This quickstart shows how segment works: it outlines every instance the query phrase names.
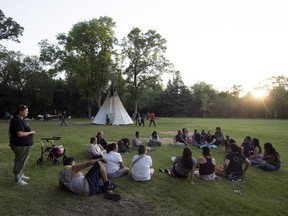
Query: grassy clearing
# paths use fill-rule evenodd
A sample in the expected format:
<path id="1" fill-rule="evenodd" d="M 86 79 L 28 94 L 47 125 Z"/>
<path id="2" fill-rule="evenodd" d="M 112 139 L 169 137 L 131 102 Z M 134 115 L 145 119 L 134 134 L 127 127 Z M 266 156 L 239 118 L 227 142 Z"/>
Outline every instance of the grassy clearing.
<path id="1" fill-rule="evenodd" d="M 265 172 L 252 167 L 247 172 L 244 184 L 240 186 L 243 192 L 242 196 L 233 193 L 236 185 L 224 179 L 220 179 L 213 182 L 207 182 L 196 178 L 195 185 L 191 185 L 185 180 L 175 179 L 157 171 L 171 165 L 170 156 L 181 155 L 183 147 L 176 147 L 166 144 L 149 153 L 153 160 L 153 166 L 156 171 L 152 181 L 143 183 L 135 182 L 128 176 L 113 180 L 120 185 L 117 190 L 124 198 L 144 201 L 151 204 L 156 209 L 157 215 L 267 215 L 285 215 L 288 196 L 287 175 L 288 141 L 288 120 L 226 119 L 161 118 L 156 120 L 157 127 L 148 128 L 148 121 L 145 127 L 125 126 L 101 126 L 91 125 L 91 120 L 81 119 L 72 119 L 68 121 L 68 127 L 60 127 L 60 122 L 51 120 L 47 123 L 40 121 L 31 121 L 30 124 L 33 130 L 40 131 L 34 138 L 35 144 L 29 161 L 24 172 L 32 178 L 26 187 L 14 186 L 12 168 L 14 155 L 8 146 L 8 130 L 9 122 L 0 120 L 0 161 L 1 165 L 0 174 L 0 215 L 49 215 L 52 207 L 56 209 L 73 206 L 80 206 L 87 201 L 96 203 L 103 199 L 101 196 L 91 197 L 81 197 L 58 190 L 58 174 L 63 166 L 53 166 L 52 162 L 44 160 L 44 165 L 37 165 L 36 161 L 40 156 L 40 141 L 41 137 L 61 136 L 61 140 L 56 143 L 65 146 L 67 155 L 72 156 L 79 162 L 86 161 L 85 153 L 90 137 L 95 135 L 100 130 L 104 131 L 107 141 L 116 141 L 124 137 L 132 139 L 136 130 L 141 132 L 144 144 L 155 128 L 160 136 L 167 143 L 171 143 L 178 130 L 185 127 L 192 133 L 194 129 L 203 129 L 215 131 L 215 126 L 221 126 L 224 134 L 230 134 L 240 144 L 246 135 L 259 138 L 262 147 L 265 142 L 271 142 L 281 154 L 282 164 L 281 170 L 277 172 Z M 225 154 L 223 147 L 211 151 L 217 162 L 221 166 Z M 131 167 L 131 160 L 136 151 L 129 154 L 122 154 L 125 165 Z M 202 154 L 198 148 L 192 147 L 193 157 L 198 157 Z M 97 214 L 105 215 L 104 211 Z M 44 143 L 49 147 L 49 143 Z M 114 215 L 122 215 L 120 213 Z"/>

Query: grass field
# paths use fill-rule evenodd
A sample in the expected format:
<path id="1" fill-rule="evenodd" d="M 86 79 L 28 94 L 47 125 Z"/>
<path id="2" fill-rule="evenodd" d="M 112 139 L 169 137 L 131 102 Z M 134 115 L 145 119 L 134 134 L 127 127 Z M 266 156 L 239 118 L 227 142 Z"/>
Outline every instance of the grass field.
<path id="1" fill-rule="evenodd" d="M 52 120 L 47 123 L 35 120 L 29 122 L 32 129 L 40 132 L 33 137 L 35 142 L 31 156 L 24 171 L 32 178 L 27 186 L 15 186 L 14 177 L 12 172 L 14 156 L 8 145 L 8 131 L 9 121 L 0 120 L 0 215 L 49 215 L 53 214 L 70 215 L 123 215 L 124 209 L 132 209 L 129 215 L 287 215 L 288 188 L 287 184 L 288 170 L 287 164 L 288 156 L 288 120 L 232 119 L 205 119 L 183 118 L 161 118 L 156 120 L 157 127 L 148 128 L 148 122 L 141 128 L 134 125 L 124 126 L 101 126 L 91 125 L 91 120 L 83 119 L 70 119 L 67 127 L 60 127 L 60 122 Z M 58 189 L 58 175 L 63 166 L 53 166 L 51 161 L 44 160 L 44 165 L 37 165 L 36 160 L 41 156 L 40 141 L 42 137 L 60 136 L 62 138 L 56 144 L 65 146 L 67 156 L 73 156 L 78 163 L 87 160 L 85 153 L 90 137 L 95 135 L 100 130 L 104 131 L 106 140 L 110 142 L 126 137 L 132 139 L 136 130 L 141 132 L 143 144 L 147 144 L 148 138 L 155 128 L 166 144 L 149 153 L 153 160 L 153 166 L 156 171 L 151 181 L 142 183 L 132 181 L 128 175 L 112 181 L 120 185 L 117 190 L 121 195 L 123 199 L 116 203 L 104 200 L 102 196 L 82 197 Z M 170 156 L 181 155 L 183 147 L 178 147 L 169 145 L 179 129 L 186 127 L 191 135 L 194 129 L 203 129 L 215 131 L 216 126 L 221 126 L 224 135 L 230 134 L 240 145 L 246 135 L 259 138 L 262 147 L 265 142 L 271 142 L 281 155 L 282 167 L 278 172 L 266 172 L 253 167 L 248 169 L 244 184 L 240 185 L 244 195 L 238 195 L 233 192 L 236 185 L 225 179 L 218 179 L 212 182 L 196 179 L 194 185 L 189 184 L 187 180 L 175 179 L 165 174 L 158 172 L 158 168 L 164 168 L 171 165 Z M 222 165 L 225 154 L 224 147 L 217 148 L 211 151 L 218 165 Z M 131 160 L 136 151 L 122 154 L 125 166 L 131 167 Z M 98 208 L 104 203 L 112 203 L 114 211 Z M 198 158 L 201 154 L 201 150 L 195 147 L 191 147 L 194 157 Z M 137 204 L 147 210 L 145 214 L 141 210 L 137 211 Z M 43 144 L 50 146 L 49 142 Z M 62 208 L 66 209 L 63 214 Z"/>

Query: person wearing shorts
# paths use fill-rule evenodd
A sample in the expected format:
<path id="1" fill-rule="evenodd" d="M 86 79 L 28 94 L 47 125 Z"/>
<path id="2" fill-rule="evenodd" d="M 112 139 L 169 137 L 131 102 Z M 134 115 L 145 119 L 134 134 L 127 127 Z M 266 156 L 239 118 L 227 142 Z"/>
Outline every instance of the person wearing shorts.
<path id="1" fill-rule="evenodd" d="M 120 177 L 129 173 L 129 168 L 124 166 L 123 160 L 121 155 L 122 154 L 118 153 L 118 146 L 116 143 L 112 143 L 107 145 L 107 153 L 103 155 L 103 159 L 108 162 L 104 164 L 106 165 L 105 166 L 108 178 L 116 178 Z"/>
<path id="2" fill-rule="evenodd" d="M 101 193 L 105 193 L 105 198 L 110 199 L 114 201 L 117 201 L 121 199 L 120 195 L 116 194 L 112 192 L 116 187 L 116 185 L 109 182 L 106 172 L 104 164 L 106 161 L 103 159 L 97 159 L 86 162 L 76 165 L 73 157 L 69 157 L 64 160 L 63 164 L 65 167 L 65 169 L 59 173 L 59 185 L 63 188 L 67 189 L 78 195 L 85 195 L 87 196 L 96 195 Z M 92 166 L 85 176 L 82 172 L 82 170 L 91 166 Z"/>

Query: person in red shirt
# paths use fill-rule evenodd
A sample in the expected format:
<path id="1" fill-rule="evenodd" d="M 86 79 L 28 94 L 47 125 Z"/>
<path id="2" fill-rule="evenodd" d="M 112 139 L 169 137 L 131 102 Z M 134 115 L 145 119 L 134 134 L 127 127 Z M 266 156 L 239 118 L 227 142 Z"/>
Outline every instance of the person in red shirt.
<path id="1" fill-rule="evenodd" d="M 150 127 L 151 127 L 152 122 L 155 128 L 156 127 L 155 120 L 155 115 L 152 111 L 149 116 L 150 120 L 149 128 Z"/>

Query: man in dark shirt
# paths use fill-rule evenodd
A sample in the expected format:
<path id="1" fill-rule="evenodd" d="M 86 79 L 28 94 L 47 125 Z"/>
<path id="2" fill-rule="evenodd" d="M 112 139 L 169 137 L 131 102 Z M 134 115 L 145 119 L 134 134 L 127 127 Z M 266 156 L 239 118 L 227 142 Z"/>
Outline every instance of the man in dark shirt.
<path id="1" fill-rule="evenodd" d="M 250 136 L 246 136 L 244 139 L 244 141 L 241 146 L 243 147 L 243 153 L 246 157 L 250 157 L 250 151 L 252 150 L 252 146 L 251 142 L 252 138 Z"/>
<path id="2" fill-rule="evenodd" d="M 217 140 L 215 135 L 213 135 L 211 131 L 208 131 L 208 135 L 207 133 L 206 139 L 208 146 L 212 145 L 216 145 Z"/>
<path id="3" fill-rule="evenodd" d="M 104 138 L 104 132 L 103 131 L 99 131 L 96 136 L 97 138 L 97 144 L 100 144 L 106 151 L 107 147 L 108 144 Z"/>

